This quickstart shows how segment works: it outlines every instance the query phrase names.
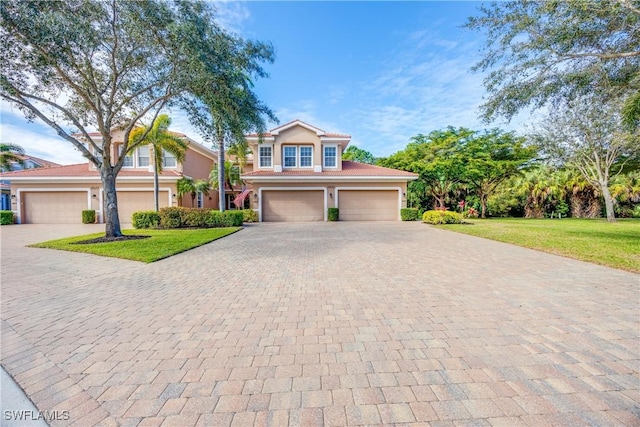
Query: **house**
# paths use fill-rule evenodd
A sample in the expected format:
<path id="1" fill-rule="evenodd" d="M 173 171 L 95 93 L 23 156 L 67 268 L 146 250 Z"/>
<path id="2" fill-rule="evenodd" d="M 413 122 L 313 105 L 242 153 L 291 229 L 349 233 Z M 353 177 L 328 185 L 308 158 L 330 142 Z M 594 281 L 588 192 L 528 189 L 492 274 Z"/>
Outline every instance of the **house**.
<path id="1" fill-rule="evenodd" d="M 417 174 L 381 167 L 342 160 L 342 154 L 352 138 L 348 135 L 327 132 L 297 119 L 261 135 L 255 134 L 247 135 L 246 139 L 252 151 L 251 160 L 244 169 L 241 178 L 253 189 L 249 196 L 253 209 L 257 211 L 260 221 L 328 221 L 328 208 L 339 208 L 339 218 L 343 221 L 400 221 L 400 209 L 406 206 L 407 182 L 418 178 Z"/>
<path id="2" fill-rule="evenodd" d="M 104 222 L 104 194 L 99 172 L 93 163 L 88 161 L 84 163 L 3 173 L 2 178 L 11 182 L 11 207 L 19 223 L 80 223 L 82 210 L 95 209 L 98 222 Z M 153 158 L 150 154 L 150 147 L 145 145 L 137 148 L 126 159 L 116 181 L 119 217 L 121 222 L 126 223 L 130 222 L 134 211 L 154 209 L 153 179 Z M 180 163 L 168 153 L 164 153 L 162 173 L 159 177 L 159 207 L 174 206 L 191 206 L 191 196 L 185 195 L 181 201 L 177 194 L 177 181 L 184 176 L 196 179 L 207 179 L 217 157 L 215 152 L 190 139 L 185 134 L 174 134 L 184 139 L 189 143 L 184 162 Z M 123 131 L 115 129 L 112 133 L 112 159 L 117 158 L 123 146 Z M 217 197 L 211 192 L 208 196 L 201 194 L 197 195 L 195 207 L 217 208 Z M 89 136 L 100 146 L 101 134 L 91 132 Z"/>
<path id="3" fill-rule="evenodd" d="M 59 166 L 59 164 L 33 156 L 26 154 L 16 154 L 16 156 L 22 160 L 22 164 L 16 161 L 10 163 L 10 171 L 15 171 L 38 168 L 47 168 Z M 11 188 L 9 180 L 0 180 L 0 210 L 11 210 Z M 1 168 L 0 168 L 0 173 L 9 172 Z"/>

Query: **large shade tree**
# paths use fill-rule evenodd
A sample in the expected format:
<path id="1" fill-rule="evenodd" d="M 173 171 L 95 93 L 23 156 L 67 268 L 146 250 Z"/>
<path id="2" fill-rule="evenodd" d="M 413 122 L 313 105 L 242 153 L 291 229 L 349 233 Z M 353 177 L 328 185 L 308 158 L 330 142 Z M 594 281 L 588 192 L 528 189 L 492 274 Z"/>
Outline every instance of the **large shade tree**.
<path id="1" fill-rule="evenodd" d="M 640 8 L 637 1 L 629 0 L 553 0 L 543 1 L 515 0 L 488 4 L 480 6 L 478 15 L 468 20 L 467 27 L 483 33 L 486 37 L 482 60 L 475 66 L 474 70 L 489 71 L 484 82 L 489 96 L 482 108 L 484 118 L 491 119 L 501 115 L 510 119 L 518 112 L 528 107 L 537 108 L 546 105 L 560 107 L 579 96 L 594 94 L 597 99 L 606 103 L 614 102 L 624 104 L 626 123 L 632 127 L 637 125 L 640 114 Z"/>
<path id="2" fill-rule="evenodd" d="M 159 176 L 162 172 L 164 168 L 165 158 L 165 153 L 170 153 L 177 163 L 184 161 L 188 144 L 184 139 L 169 131 L 171 120 L 169 116 L 165 114 L 160 114 L 150 126 L 141 126 L 132 130 L 130 134 L 130 152 L 145 145 L 149 146 L 152 152 L 150 157 L 153 159 L 154 185 L 154 202 L 155 210 L 159 211 Z"/>
<path id="3" fill-rule="evenodd" d="M 0 143 L 0 171 L 11 171 L 14 164 L 18 164 L 24 167 L 25 163 L 23 157 L 25 153 L 24 149 L 20 146 L 16 144 L 8 143 Z"/>
<path id="4" fill-rule="evenodd" d="M 240 40 L 227 36 L 215 23 L 212 7 L 202 1 L 178 0 L 171 2 L 156 0 L 139 1 L 89 0 L 44 2 L 23 0 L 0 1 L 0 43 L 3 47 L 0 80 L 0 96 L 22 110 L 28 119 L 41 120 L 76 148 L 99 170 L 105 195 L 106 238 L 121 236 L 117 205 L 116 180 L 129 150 L 130 133 L 145 117 L 151 123 L 163 107 L 185 96 L 193 88 L 196 75 L 202 81 L 227 81 L 220 76 L 233 75 L 239 67 L 235 57 Z M 119 155 L 113 154 L 111 132 L 115 127 L 124 131 L 124 148 Z M 100 133 L 98 141 L 92 140 L 89 125 Z"/>

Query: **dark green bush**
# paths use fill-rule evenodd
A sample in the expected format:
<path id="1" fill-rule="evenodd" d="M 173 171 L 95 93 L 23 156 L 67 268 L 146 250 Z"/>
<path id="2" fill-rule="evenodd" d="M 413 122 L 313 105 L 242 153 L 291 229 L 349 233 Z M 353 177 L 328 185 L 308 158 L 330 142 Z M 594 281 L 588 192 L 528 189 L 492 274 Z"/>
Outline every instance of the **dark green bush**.
<path id="1" fill-rule="evenodd" d="M 423 223 L 434 224 L 459 224 L 463 223 L 463 219 L 462 215 L 456 212 L 444 210 L 432 210 L 424 212 L 422 219 Z"/>
<path id="2" fill-rule="evenodd" d="M 217 210 L 211 210 L 208 215 L 206 223 L 207 227 L 229 227 L 233 226 L 233 218 L 226 212 L 230 211 L 221 212 Z"/>
<path id="3" fill-rule="evenodd" d="M 0 225 L 10 225 L 14 223 L 14 215 L 12 211 L 8 210 L 4 210 L 0 211 Z"/>
<path id="4" fill-rule="evenodd" d="M 243 211 L 239 210 L 229 210 L 222 213 L 227 216 L 231 219 L 231 222 L 232 226 L 242 226 L 244 218 L 244 216 Z"/>
<path id="5" fill-rule="evenodd" d="M 187 208 L 179 207 L 166 207 L 159 210 L 160 222 L 160 226 L 163 228 L 178 228 L 182 227 L 182 211 Z"/>
<path id="6" fill-rule="evenodd" d="M 151 228 L 155 228 L 159 227 L 160 223 L 160 216 L 158 212 L 154 211 L 139 211 L 133 213 L 132 218 L 134 228 L 144 228 L 142 229 Z"/>
<path id="7" fill-rule="evenodd" d="M 339 208 L 328 208 L 328 221 L 338 221 L 339 219 Z"/>
<path id="8" fill-rule="evenodd" d="M 242 211 L 243 213 L 243 222 L 247 222 L 249 223 L 254 222 L 258 222 L 258 213 L 252 209 L 246 209 Z"/>
<path id="9" fill-rule="evenodd" d="M 400 210 L 401 220 L 404 221 L 415 221 L 419 220 L 419 212 L 418 208 L 403 208 Z"/>
<path id="10" fill-rule="evenodd" d="M 91 224 L 95 223 L 96 219 L 96 217 L 95 210 L 83 210 L 82 213 L 82 223 L 85 224 Z"/>

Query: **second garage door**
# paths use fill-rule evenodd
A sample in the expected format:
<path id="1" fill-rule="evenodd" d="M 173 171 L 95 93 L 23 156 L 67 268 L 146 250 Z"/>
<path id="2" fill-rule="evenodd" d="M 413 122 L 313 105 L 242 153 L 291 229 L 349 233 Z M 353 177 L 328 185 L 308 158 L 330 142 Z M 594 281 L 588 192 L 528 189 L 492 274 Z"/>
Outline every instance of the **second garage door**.
<path id="1" fill-rule="evenodd" d="M 87 209 L 88 204 L 87 191 L 69 192 L 57 192 L 26 192 L 22 194 L 23 219 L 22 223 L 82 223 L 82 210 Z"/>
<path id="2" fill-rule="evenodd" d="M 134 212 L 146 210 L 155 210 L 153 191 L 119 191 L 117 194 L 119 218 L 121 222 L 126 223 L 132 222 L 132 216 Z M 168 195 L 167 191 L 159 191 L 159 206 L 160 208 L 168 206 Z"/>
<path id="3" fill-rule="evenodd" d="M 339 204 L 339 219 L 342 221 L 397 221 L 399 214 L 398 190 L 340 190 L 338 202 Z"/>
<path id="4" fill-rule="evenodd" d="M 324 192 L 315 190 L 299 191 L 262 191 L 262 221 L 288 221 L 293 222 L 324 221 Z"/>

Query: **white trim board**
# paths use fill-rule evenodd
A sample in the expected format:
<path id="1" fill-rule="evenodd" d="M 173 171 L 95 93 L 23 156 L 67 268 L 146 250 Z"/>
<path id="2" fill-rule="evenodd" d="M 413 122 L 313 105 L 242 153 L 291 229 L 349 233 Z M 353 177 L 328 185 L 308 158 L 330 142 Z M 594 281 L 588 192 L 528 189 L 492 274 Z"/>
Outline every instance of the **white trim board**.
<path id="1" fill-rule="evenodd" d="M 17 212 L 18 214 L 16 219 L 18 224 L 22 224 L 22 197 L 21 199 L 22 193 L 37 192 L 82 192 L 87 191 L 87 209 L 91 209 L 91 187 L 86 187 L 84 188 L 33 188 L 17 189 L 16 194 Z"/>
<path id="2" fill-rule="evenodd" d="M 347 190 L 352 190 L 359 191 L 357 190 L 368 191 L 385 191 L 383 190 L 392 191 L 398 191 L 398 203 L 397 220 L 400 221 L 400 211 L 402 208 L 402 187 L 336 187 L 334 191 L 335 191 L 335 204 L 339 209 L 339 191 L 342 190 L 349 191 Z"/>

